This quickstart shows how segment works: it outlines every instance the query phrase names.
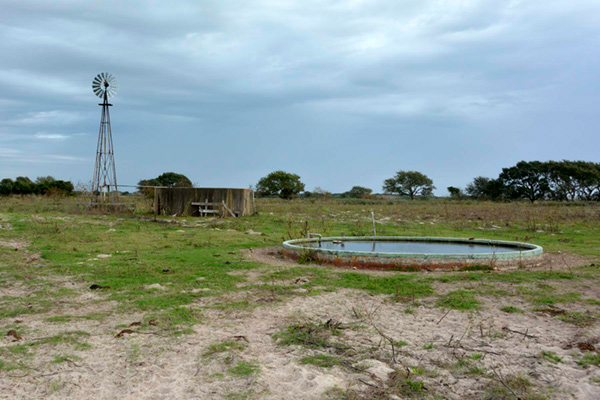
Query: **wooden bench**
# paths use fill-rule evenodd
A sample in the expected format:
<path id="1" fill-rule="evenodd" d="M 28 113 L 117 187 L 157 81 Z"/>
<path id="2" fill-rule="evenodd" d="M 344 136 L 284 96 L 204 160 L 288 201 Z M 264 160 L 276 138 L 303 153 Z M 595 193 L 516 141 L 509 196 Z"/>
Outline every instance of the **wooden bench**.
<path id="1" fill-rule="evenodd" d="M 224 201 L 220 203 L 216 202 L 210 202 L 209 203 L 207 199 L 205 202 L 192 202 L 191 205 L 194 206 L 198 206 L 200 216 L 217 215 L 224 217 L 226 216 L 225 211 L 227 211 L 233 218 L 238 216 L 226 205 Z"/>
<path id="2" fill-rule="evenodd" d="M 223 216 L 222 207 L 222 203 L 204 201 L 206 202 L 192 202 L 191 205 L 194 206 L 198 206 L 198 211 L 199 209 L 200 216 L 217 215 Z"/>

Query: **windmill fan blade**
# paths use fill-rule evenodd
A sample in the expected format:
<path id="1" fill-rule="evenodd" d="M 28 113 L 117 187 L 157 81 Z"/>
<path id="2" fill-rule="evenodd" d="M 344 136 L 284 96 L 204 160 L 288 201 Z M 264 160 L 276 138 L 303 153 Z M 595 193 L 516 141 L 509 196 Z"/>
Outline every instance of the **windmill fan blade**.
<path id="1" fill-rule="evenodd" d="M 96 76 L 93 80 L 92 85 L 92 89 L 97 96 L 101 98 L 106 94 L 107 98 L 113 97 L 116 93 L 118 89 L 118 82 L 114 76 L 106 72 L 102 72 Z"/>

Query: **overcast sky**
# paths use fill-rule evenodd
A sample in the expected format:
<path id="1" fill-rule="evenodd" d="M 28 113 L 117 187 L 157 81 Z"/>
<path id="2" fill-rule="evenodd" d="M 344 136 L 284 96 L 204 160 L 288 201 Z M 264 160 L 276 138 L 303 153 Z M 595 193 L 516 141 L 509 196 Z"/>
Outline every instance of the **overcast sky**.
<path id="1" fill-rule="evenodd" d="M 577 159 L 600 162 L 600 0 L 555 0 L 491 1 L 448 0 L 250 1 L 98 1 L 0 0 L 0 178 L 51 176 L 88 184 L 92 177 L 101 109 L 90 85 L 99 72 L 110 72 L 119 80 L 119 91 L 112 101 L 111 115 L 118 184 L 132 184 L 168 171 L 183 173 L 201 187 L 247 187 L 274 169 L 298 173 L 309 191 L 317 187 L 339 193 L 359 184 L 380 193 L 383 180 L 400 170 L 419 170 L 434 180 L 439 195 L 447 195 L 446 186 L 464 186 L 476 176 L 497 177 L 501 169 L 522 160 Z"/>

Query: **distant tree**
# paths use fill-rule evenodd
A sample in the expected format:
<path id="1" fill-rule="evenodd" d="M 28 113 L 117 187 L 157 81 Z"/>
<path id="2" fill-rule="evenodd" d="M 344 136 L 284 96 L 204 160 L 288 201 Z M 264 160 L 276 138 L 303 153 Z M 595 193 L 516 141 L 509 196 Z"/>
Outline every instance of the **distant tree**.
<path id="1" fill-rule="evenodd" d="M 497 200 L 506 197 L 507 188 L 504 186 L 503 182 L 497 179 L 492 179 L 481 176 L 474 178 L 473 182 L 469 183 L 465 188 L 466 194 L 473 198 L 481 200 Z"/>
<path id="2" fill-rule="evenodd" d="M 184 175 L 172 172 L 166 172 L 155 178 L 151 179 L 144 179 L 139 181 L 137 185 L 141 187 L 138 190 L 147 197 L 152 197 L 154 193 L 153 189 L 149 188 L 150 187 L 158 186 L 167 187 L 193 187 L 191 180 Z"/>
<path id="3" fill-rule="evenodd" d="M 155 179 L 143 179 L 138 182 L 138 191 L 145 196 L 145 197 L 150 198 L 154 196 L 154 189 L 150 188 L 156 186 L 160 186 L 159 182 Z"/>
<path id="4" fill-rule="evenodd" d="M 599 193 L 600 185 L 600 164 L 582 161 L 550 161 L 545 164 L 549 188 L 549 197 L 555 200 L 574 200 L 578 198 L 582 200 L 589 201 L 596 199 Z"/>
<path id="5" fill-rule="evenodd" d="M 42 183 L 38 183 L 35 187 L 35 193 L 38 194 L 46 195 L 61 196 L 70 195 L 74 192 L 74 187 L 72 183 L 68 181 L 58 180 L 53 180 L 49 181 L 47 180 Z"/>
<path id="6" fill-rule="evenodd" d="M 465 188 L 465 192 L 470 196 L 474 198 L 481 199 L 485 198 L 487 195 L 487 187 L 491 179 L 481 176 L 477 176 L 479 177 L 474 178 L 473 182 L 469 183 Z"/>
<path id="7" fill-rule="evenodd" d="M 353 186 L 349 191 L 344 193 L 345 197 L 356 198 L 363 198 L 368 196 L 372 193 L 372 189 L 360 186 Z"/>
<path id="8" fill-rule="evenodd" d="M 499 177 L 505 187 L 509 188 L 508 195 L 513 198 L 526 198 L 533 202 L 539 199 L 542 199 L 549 193 L 550 187 L 547 175 L 547 167 L 544 163 L 537 161 L 525 162 L 527 161 L 520 161 L 515 166 L 508 168 L 503 168 L 502 172 Z"/>
<path id="9" fill-rule="evenodd" d="M 600 201 L 600 164 L 591 162 L 580 161 L 576 161 L 575 164 L 577 167 L 577 173 L 575 179 L 578 190 L 578 195 L 580 199 L 587 201 L 591 201 L 593 200 Z"/>
<path id="10" fill-rule="evenodd" d="M 27 177 L 21 177 L 21 176 L 16 178 L 12 186 L 12 194 L 30 194 L 34 193 L 35 189 L 35 184 Z"/>
<path id="11" fill-rule="evenodd" d="M 398 171 L 395 176 L 384 181 L 383 190 L 387 193 L 396 193 L 402 196 L 409 196 L 412 200 L 416 196 L 431 196 L 435 187 L 432 180 L 422 173 L 415 171 Z"/>
<path id="12" fill-rule="evenodd" d="M 504 168 L 497 179 L 491 179 L 483 177 L 476 177 L 472 183 L 468 184 L 465 190 L 468 195 L 480 199 L 527 199 L 533 202 L 537 200 L 546 199 L 561 201 L 572 201 L 577 199 L 587 201 L 600 201 L 600 163 L 584 161 L 570 161 L 565 160 L 544 162 L 536 161 L 520 161 L 515 166 Z"/>
<path id="13" fill-rule="evenodd" d="M 166 172 L 154 179 L 158 182 L 160 186 L 173 187 L 193 187 L 191 180 L 184 175 L 172 172 Z"/>
<path id="14" fill-rule="evenodd" d="M 54 177 L 50 176 L 47 176 L 43 177 L 37 177 L 35 181 L 36 184 L 41 184 L 50 182 L 54 182 L 56 180 Z"/>
<path id="15" fill-rule="evenodd" d="M 450 198 L 455 199 L 463 199 L 465 196 L 461 189 L 457 187 L 450 186 L 446 188 L 450 194 Z"/>
<path id="16" fill-rule="evenodd" d="M 55 195 L 59 196 L 72 194 L 74 188 L 72 183 L 68 181 L 57 180 L 53 178 L 51 179 L 36 179 L 37 184 L 33 182 L 27 177 L 18 177 L 13 181 L 7 178 L 0 181 L 0 195 L 20 194 L 23 195 L 28 194 L 51 195 Z"/>
<path id="17" fill-rule="evenodd" d="M 12 179 L 7 178 L 0 180 L 0 195 L 10 195 L 12 192 L 13 183 Z"/>
<path id="18" fill-rule="evenodd" d="M 313 196 L 319 198 L 329 198 L 333 197 L 332 193 L 320 187 L 315 187 L 315 188 L 311 194 Z"/>
<path id="19" fill-rule="evenodd" d="M 305 185 L 300 180 L 300 176 L 296 174 L 290 173 L 283 171 L 275 171 L 260 179 L 256 185 L 257 193 L 262 196 L 277 196 L 284 199 L 290 199 L 296 196 L 300 193 L 304 191 Z"/>

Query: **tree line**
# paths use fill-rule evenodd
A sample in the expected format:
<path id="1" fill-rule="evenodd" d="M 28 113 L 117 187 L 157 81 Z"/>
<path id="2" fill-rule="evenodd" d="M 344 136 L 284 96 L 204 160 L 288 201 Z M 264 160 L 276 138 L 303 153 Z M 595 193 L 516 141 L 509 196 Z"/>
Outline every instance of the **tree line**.
<path id="1" fill-rule="evenodd" d="M 504 168 L 496 179 L 478 176 L 463 189 L 451 186 L 447 188 L 451 197 L 456 199 L 505 200 L 527 199 L 532 202 L 540 200 L 571 201 L 575 200 L 592 201 L 600 201 L 600 163 L 562 160 L 564 161 L 521 161 L 512 167 Z M 304 197 L 333 197 L 334 195 L 320 188 L 316 188 L 313 192 L 306 191 L 299 175 L 282 171 L 274 171 L 259 180 L 256 186 L 257 195 L 266 197 L 275 196 L 286 199 L 290 199 L 300 195 Z M 0 181 L 0 195 L 23 194 L 72 194 L 74 189 L 72 182 L 58 180 L 48 176 L 36 178 L 35 182 L 26 177 L 18 177 L 14 180 L 6 178 Z M 423 173 L 416 171 L 398 171 L 394 176 L 384 181 L 382 188 L 384 193 L 412 198 L 433 196 L 434 185 L 432 180 Z M 139 192 L 151 197 L 153 187 L 193 187 L 191 180 L 182 174 L 167 172 L 155 178 L 138 181 Z M 334 196 L 345 198 L 369 198 L 374 196 L 370 188 L 355 186 L 348 191 Z"/>
<path id="2" fill-rule="evenodd" d="M 0 180 L 0 195 L 7 195 L 16 194 L 25 195 L 29 194 L 48 195 L 69 195 L 73 193 L 74 187 L 70 181 L 57 180 L 51 176 L 44 177 L 39 177 L 34 181 L 27 177 L 18 177 L 14 180 L 7 178 Z"/>
<path id="3" fill-rule="evenodd" d="M 600 201 L 600 163 L 585 161 L 520 161 L 515 166 L 504 168 L 496 179 L 478 176 L 463 189 L 451 186 L 447 188 L 451 198 L 460 199 L 472 198 L 482 200 L 509 200 L 526 199 L 532 202 L 539 200 L 571 201 L 575 200 L 592 201 Z M 281 171 L 275 171 L 260 179 L 256 187 L 257 194 L 261 196 L 277 196 L 288 200 L 301 194 L 305 197 L 323 197 L 323 193 L 332 194 L 319 188 L 312 193 L 304 191 L 305 185 L 301 181 L 299 175 Z M 423 173 L 416 171 L 398 171 L 395 175 L 383 182 L 383 192 L 413 199 L 417 197 L 431 197 L 435 188 L 432 180 Z M 372 190 L 361 186 L 354 186 L 351 190 L 335 196 L 339 197 L 362 198 L 371 196 Z"/>
<path id="4" fill-rule="evenodd" d="M 575 200 L 592 201 L 600 201 L 600 163 L 584 161 L 570 161 L 564 160 L 543 162 L 537 161 L 522 161 L 511 167 L 503 169 L 496 180 L 483 177 L 476 177 L 464 190 L 471 198 L 497 200 L 526 199 L 532 202 L 539 200 L 571 201 Z"/>

